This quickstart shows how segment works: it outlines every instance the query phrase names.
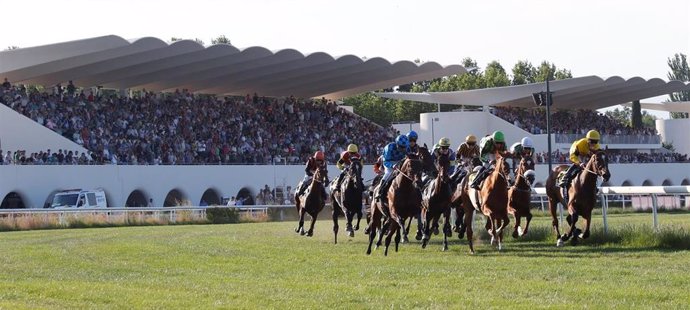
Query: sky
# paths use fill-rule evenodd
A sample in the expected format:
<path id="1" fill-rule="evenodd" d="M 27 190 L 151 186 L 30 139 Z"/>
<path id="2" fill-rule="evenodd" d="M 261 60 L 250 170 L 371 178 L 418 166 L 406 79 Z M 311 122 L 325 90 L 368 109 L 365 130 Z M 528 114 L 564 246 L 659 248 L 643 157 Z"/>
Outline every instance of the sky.
<path id="1" fill-rule="evenodd" d="M 5 30 L 0 37 L 0 50 L 10 46 L 28 47 L 112 34 L 128 39 L 152 36 L 168 41 L 171 37 L 198 38 L 209 44 L 212 38 L 225 34 L 236 47 L 263 46 L 272 50 L 294 48 L 305 54 L 322 51 L 335 56 L 349 54 L 365 57 L 383 57 L 390 61 L 409 60 L 435 61 L 443 65 L 459 64 L 464 57 L 472 57 L 482 67 L 496 59 L 509 71 L 518 60 L 528 60 L 537 66 L 543 59 L 572 71 L 574 76 L 598 75 L 605 78 L 612 76 L 667 79 L 667 59 L 677 53 L 690 54 L 690 0 L 625 1 L 619 0 L 590 0 L 568 1 L 561 0 L 485 1 L 391 1 L 261 0 L 239 1 L 201 0 L 190 1 L 100 0 L 25 1 L 0 0 L 4 12 L 17 12 L 13 14 L 3 14 L 2 22 Z M 662 102 L 668 97 L 651 98 L 644 102 Z"/>

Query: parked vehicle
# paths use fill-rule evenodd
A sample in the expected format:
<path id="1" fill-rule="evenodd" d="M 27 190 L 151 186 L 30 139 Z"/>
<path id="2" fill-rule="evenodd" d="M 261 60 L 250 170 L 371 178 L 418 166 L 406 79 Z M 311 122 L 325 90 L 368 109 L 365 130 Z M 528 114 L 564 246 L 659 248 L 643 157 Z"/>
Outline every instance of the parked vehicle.
<path id="1" fill-rule="evenodd" d="M 53 208 L 107 208 L 107 203 L 106 196 L 104 191 L 100 189 L 89 190 L 75 189 L 70 190 L 66 190 L 56 193 L 53 199 L 51 206 Z"/>

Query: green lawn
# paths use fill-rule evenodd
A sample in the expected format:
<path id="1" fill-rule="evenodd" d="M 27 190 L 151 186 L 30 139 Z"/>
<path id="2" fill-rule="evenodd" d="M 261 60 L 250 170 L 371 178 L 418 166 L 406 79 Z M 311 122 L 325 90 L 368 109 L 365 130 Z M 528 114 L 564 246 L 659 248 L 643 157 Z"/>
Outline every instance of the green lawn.
<path id="1" fill-rule="evenodd" d="M 528 308 L 687 308 L 690 303 L 688 268 L 690 264 L 690 250 L 664 250 L 653 246 L 587 241 L 576 247 L 557 248 L 547 225 L 550 221 L 545 217 L 536 217 L 533 223 L 534 241 L 508 241 L 504 252 L 499 253 L 482 240 L 478 241 L 477 254 L 470 255 L 465 241 L 453 237 L 449 252 L 440 252 L 440 236 L 433 236 L 431 245 L 423 251 L 416 240 L 402 246 L 400 252 L 384 257 L 381 249 L 366 257 L 366 240 L 360 229 L 353 240 L 344 236 L 341 222 L 340 245 L 332 244 L 331 222 L 324 211 L 312 239 L 294 234 L 295 222 L 215 225 L 159 226 L 6 232 L 0 233 L 0 261 L 3 271 L 0 275 L 0 309 L 25 308 L 290 308 L 485 308 L 489 307 Z M 613 233 L 619 227 L 651 227 L 651 214 L 611 215 L 609 222 Z M 669 228 L 690 227 L 690 214 L 661 214 L 660 223 Z M 594 234 L 601 235 L 600 216 L 594 224 Z"/>

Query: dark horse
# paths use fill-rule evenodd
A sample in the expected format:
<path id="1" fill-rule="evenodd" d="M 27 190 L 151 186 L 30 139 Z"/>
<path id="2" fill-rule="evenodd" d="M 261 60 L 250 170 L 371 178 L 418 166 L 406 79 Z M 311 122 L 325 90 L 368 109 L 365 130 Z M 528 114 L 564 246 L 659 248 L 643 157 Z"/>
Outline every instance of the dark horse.
<path id="1" fill-rule="evenodd" d="M 432 175 L 435 171 L 436 168 L 432 157 L 425 143 L 424 146 L 419 146 L 417 154 L 419 159 L 422 163 L 422 172 L 427 175 Z M 421 212 L 420 210 L 420 214 L 414 215 L 417 219 L 417 231 L 415 237 L 416 240 L 422 240 L 423 232 L 423 226 Z M 412 222 L 412 217 L 410 217 L 408 223 L 407 227 L 403 233 L 403 243 L 410 242 L 408 237 Z M 437 235 L 438 230 L 434 231 Z M 421 191 L 419 194 L 421 195 Z"/>
<path id="2" fill-rule="evenodd" d="M 338 223 L 338 217 L 341 213 L 345 215 L 346 221 L 346 231 L 349 237 L 354 237 L 354 231 L 359 229 L 360 223 L 362 216 L 362 195 L 364 187 L 361 181 L 362 165 L 359 159 L 351 159 L 351 163 L 347 170 L 340 187 L 340 191 L 334 191 L 335 185 L 331 189 L 331 199 L 333 206 L 332 216 L 334 225 L 333 229 L 334 235 L 334 241 L 337 245 Z M 353 229 L 352 222 L 355 215 L 357 216 L 357 222 Z"/>
<path id="3" fill-rule="evenodd" d="M 450 220 L 450 202 L 452 193 L 450 186 L 450 177 L 448 174 L 448 170 L 450 163 L 448 154 L 440 154 L 437 160 L 437 177 L 427 185 L 422 196 L 422 210 L 421 215 L 424 226 L 422 241 L 422 248 L 425 248 L 430 238 L 432 221 L 436 228 L 442 214 L 444 217 L 444 225 L 443 230 L 444 236 L 443 247 L 443 251 L 448 251 L 448 237 L 452 235 Z"/>
<path id="4" fill-rule="evenodd" d="M 324 209 L 326 198 L 324 186 L 323 184 L 327 176 L 327 173 L 325 169 L 317 169 L 312 178 L 311 183 L 302 196 L 295 195 L 295 203 L 299 216 L 299 225 L 294 231 L 302 235 L 305 235 L 304 226 L 304 218 L 306 212 L 311 216 L 311 222 L 309 230 L 306 233 L 307 236 L 313 236 L 314 227 L 318 214 Z M 299 184 L 297 188 L 301 188 Z"/>
<path id="5" fill-rule="evenodd" d="M 388 249 L 390 245 L 393 235 L 395 235 L 395 248 L 397 253 L 401 237 L 401 232 L 404 232 L 404 219 L 420 214 L 421 196 L 418 189 L 421 185 L 421 179 L 422 163 L 416 154 L 408 154 L 391 185 L 387 193 L 388 201 L 388 206 L 382 202 L 372 202 L 371 211 L 371 218 L 367 254 L 371 254 L 371 248 L 375 237 L 375 233 L 378 228 L 379 234 L 379 245 L 384 233 L 387 233 L 384 256 L 388 254 Z"/>
<path id="6" fill-rule="evenodd" d="M 561 246 L 572 237 L 571 244 L 576 245 L 578 238 L 587 239 L 590 234 L 591 214 L 596 202 L 597 188 L 597 180 L 600 176 L 607 182 L 611 176 L 608 166 L 608 159 L 605 151 L 598 151 L 590 157 L 585 167 L 573 181 L 568 193 L 570 199 L 567 203 L 568 214 L 566 219 L 570 227 L 569 231 L 565 234 L 561 235 L 559 229 L 559 223 L 557 217 L 557 205 L 559 202 L 566 205 L 560 189 L 557 185 L 557 179 L 560 173 L 568 169 L 568 165 L 561 165 L 554 168 L 547 179 L 546 184 L 546 191 L 549 201 L 549 207 L 552 218 L 552 224 L 557 236 L 557 246 Z M 582 216 L 585 221 L 585 232 L 580 234 L 576 226 L 579 216 Z"/>
<path id="7" fill-rule="evenodd" d="M 532 215 L 530 209 L 532 185 L 535 178 L 534 167 L 534 163 L 532 159 L 523 157 L 519 163 L 518 167 L 515 172 L 516 177 L 515 184 L 508 191 L 508 212 L 513 215 L 515 222 L 514 229 L 512 235 L 513 238 L 517 238 L 526 234 L 527 234 Z M 526 217 L 526 223 L 524 231 L 520 225 L 521 217 Z"/>

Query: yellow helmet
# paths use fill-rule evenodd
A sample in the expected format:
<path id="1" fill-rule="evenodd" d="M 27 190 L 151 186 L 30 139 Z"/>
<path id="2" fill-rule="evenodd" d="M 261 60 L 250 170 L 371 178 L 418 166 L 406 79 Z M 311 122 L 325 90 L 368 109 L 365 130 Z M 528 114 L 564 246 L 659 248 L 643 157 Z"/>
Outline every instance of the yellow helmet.
<path id="1" fill-rule="evenodd" d="M 468 135 L 465 139 L 465 142 L 470 143 L 476 143 L 477 139 L 476 136 L 472 135 Z"/>
<path id="2" fill-rule="evenodd" d="M 440 147 L 448 147 L 450 146 L 450 142 L 449 138 L 445 137 L 444 137 L 440 139 L 438 144 L 439 144 Z"/>
<path id="3" fill-rule="evenodd" d="M 586 137 L 587 139 L 592 140 L 600 140 L 600 135 L 598 131 L 594 130 L 591 130 L 587 132 Z"/>
<path id="4" fill-rule="evenodd" d="M 349 144 L 347 148 L 347 151 L 350 152 L 354 153 L 358 152 L 358 146 L 354 144 Z"/>

